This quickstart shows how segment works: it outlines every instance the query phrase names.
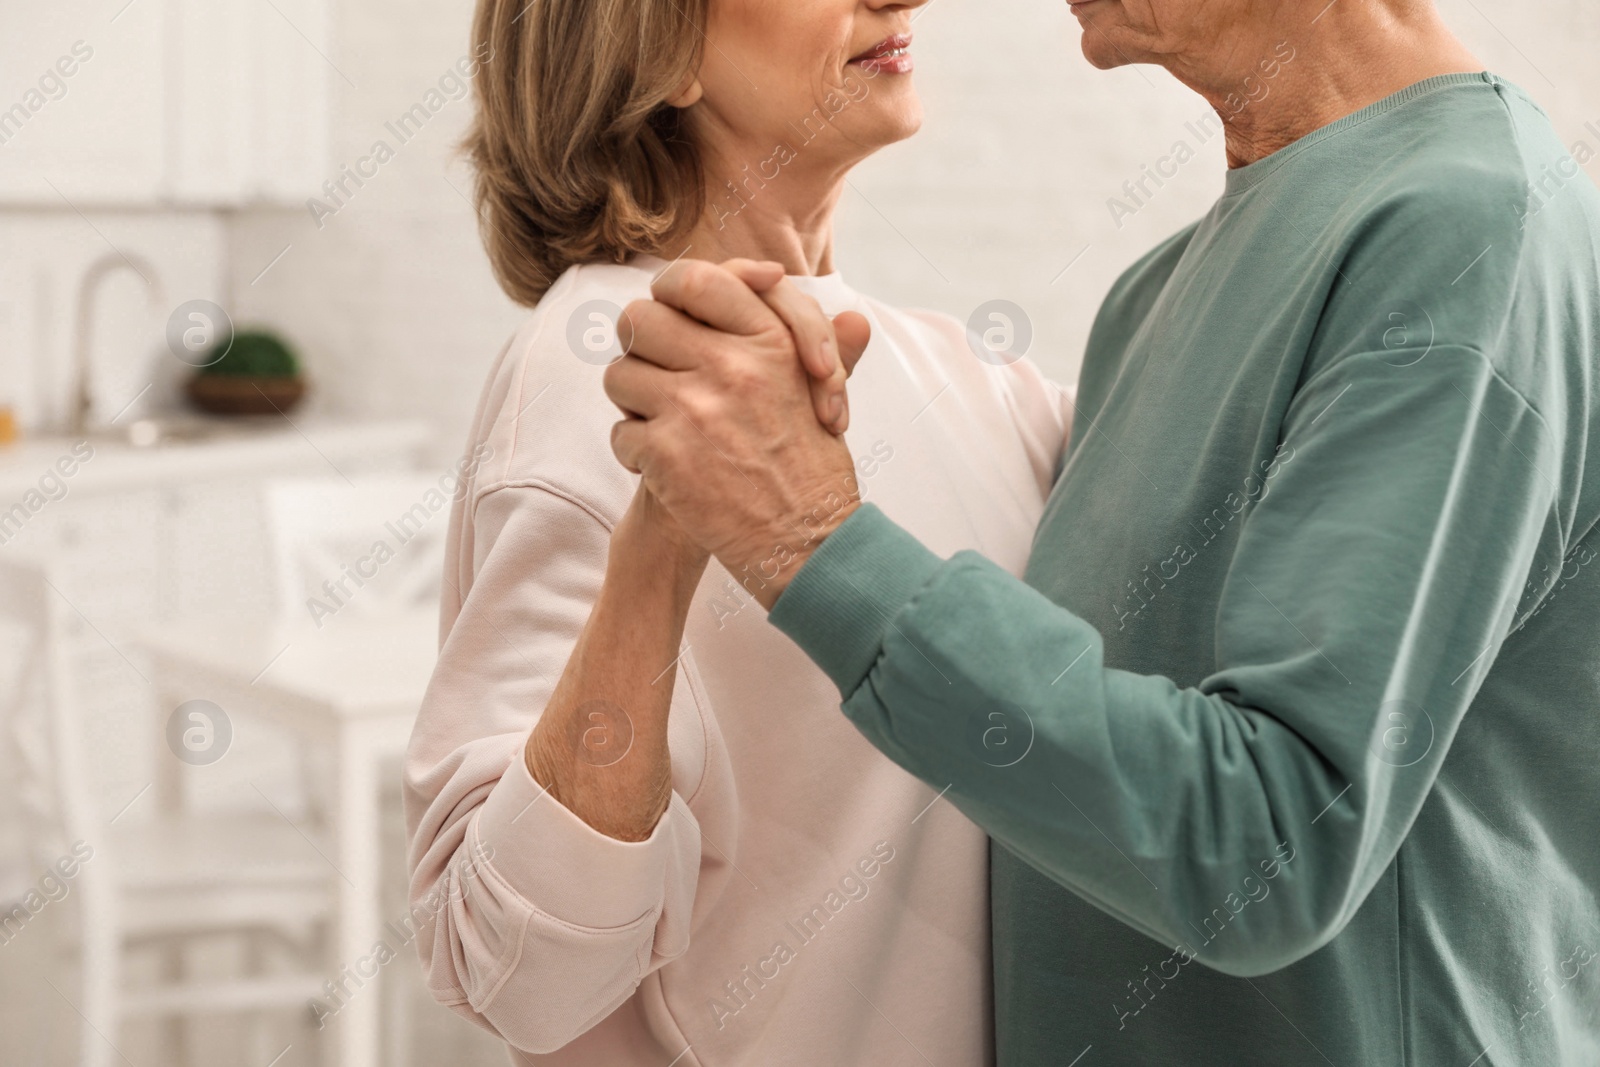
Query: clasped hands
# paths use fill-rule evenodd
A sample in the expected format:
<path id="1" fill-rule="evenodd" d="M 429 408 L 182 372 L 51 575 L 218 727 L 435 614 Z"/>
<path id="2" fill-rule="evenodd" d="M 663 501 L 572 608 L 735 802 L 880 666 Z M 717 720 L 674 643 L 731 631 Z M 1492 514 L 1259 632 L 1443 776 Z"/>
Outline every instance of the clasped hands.
<path id="1" fill-rule="evenodd" d="M 688 544 L 716 557 L 754 598 L 769 610 L 813 551 L 860 506 L 855 466 L 841 436 L 849 423 L 845 381 L 867 345 L 871 329 L 864 316 L 849 311 L 830 321 L 815 302 L 785 278 L 780 264 L 736 259 L 720 265 L 686 259 L 673 265 L 652 285 L 652 299 L 630 303 L 618 323 L 619 339 L 627 355 L 608 367 L 603 378 L 607 394 L 626 416 L 612 428 L 611 445 L 620 462 L 643 479 L 635 508 L 677 527 Z"/>

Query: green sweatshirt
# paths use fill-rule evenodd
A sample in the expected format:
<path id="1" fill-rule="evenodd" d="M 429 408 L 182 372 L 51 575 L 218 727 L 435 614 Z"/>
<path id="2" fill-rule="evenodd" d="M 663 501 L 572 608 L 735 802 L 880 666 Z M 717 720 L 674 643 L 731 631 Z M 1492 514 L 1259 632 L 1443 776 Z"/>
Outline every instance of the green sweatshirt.
<path id="1" fill-rule="evenodd" d="M 1090 337 L 1071 452 L 1042 521 L 1024 582 L 970 552 L 942 561 L 870 505 L 850 518 L 801 570 L 771 615 L 839 684 L 846 714 L 871 741 L 992 833 L 997 1042 L 1001 1065 L 1555 1067 L 1600 1064 L 1600 458 L 1591 448 L 1600 427 L 1600 197 L 1525 93 L 1489 74 L 1424 81 L 1227 176 L 1225 194 L 1204 218 L 1145 257 L 1115 284 Z"/>

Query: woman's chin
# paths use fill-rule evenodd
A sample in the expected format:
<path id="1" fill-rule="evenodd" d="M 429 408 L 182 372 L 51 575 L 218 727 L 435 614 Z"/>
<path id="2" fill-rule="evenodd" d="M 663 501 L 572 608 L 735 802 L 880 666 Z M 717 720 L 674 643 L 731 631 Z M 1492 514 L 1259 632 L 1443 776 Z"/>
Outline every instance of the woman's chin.
<path id="1" fill-rule="evenodd" d="M 903 105 L 892 110 L 886 110 L 875 118 L 869 128 L 847 131 L 847 135 L 861 143 L 876 149 L 886 147 L 912 137 L 921 129 L 924 117 L 920 102 L 913 98 Z"/>
<path id="2" fill-rule="evenodd" d="M 891 143 L 895 143 L 909 139 L 917 134 L 922 129 L 922 118 L 920 112 L 916 117 L 904 123 Z"/>

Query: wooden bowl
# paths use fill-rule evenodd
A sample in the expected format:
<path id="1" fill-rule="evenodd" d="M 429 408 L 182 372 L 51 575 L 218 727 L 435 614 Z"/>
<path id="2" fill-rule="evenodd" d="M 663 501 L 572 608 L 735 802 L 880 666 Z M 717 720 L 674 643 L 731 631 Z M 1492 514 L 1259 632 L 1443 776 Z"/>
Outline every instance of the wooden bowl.
<path id="1" fill-rule="evenodd" d="M 304 377 L 284 378 L 261 378 L 218 375 L 197 375 L 188 382 L 187 393 L 190 400 L 199 410 L 218 415 L 254 415 L 287 414 L 301 401 L 308 389 Z"/>

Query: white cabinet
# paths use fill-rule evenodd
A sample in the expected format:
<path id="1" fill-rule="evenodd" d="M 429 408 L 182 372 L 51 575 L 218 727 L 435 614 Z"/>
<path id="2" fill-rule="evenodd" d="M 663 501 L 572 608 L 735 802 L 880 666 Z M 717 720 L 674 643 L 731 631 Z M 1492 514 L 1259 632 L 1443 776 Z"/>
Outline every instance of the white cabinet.
<path id="1" fill-rule="evenodd" d="M 0 203 L 89 207 L 150 204 L 233 206 L 259 202 L 303 203 L 325 180 L 330 82 L 335 77 L 327 0 L 102 0 L 91 5 L 0 4 Z"/>
<path id="2" fill-rule="evenodd" d="M 159 192 L 164 169 L 164 13 L 161 0 L 139 0 L 111 23 L 112 8 L 100 13 L 83 4 L 0 4 L 0 199 L 61 205 L 62 195 L 75 202 L 131 202 L 148 200 Z"/>
<path id="3" fill-rule="evenodd" d="M 339 77 L 333 66 L 326 0 L 167 0 L 173 11 L 175 46 L 181 60 L 174 65 L 169 191 L 178 201 L 231 204 L 265 202 L 302 204 L 326 179 L 330 80 Z"/>

